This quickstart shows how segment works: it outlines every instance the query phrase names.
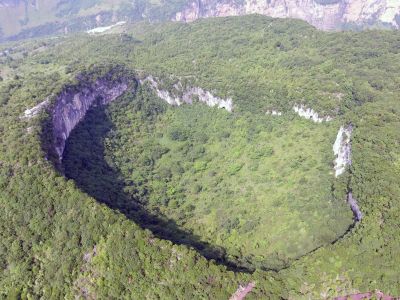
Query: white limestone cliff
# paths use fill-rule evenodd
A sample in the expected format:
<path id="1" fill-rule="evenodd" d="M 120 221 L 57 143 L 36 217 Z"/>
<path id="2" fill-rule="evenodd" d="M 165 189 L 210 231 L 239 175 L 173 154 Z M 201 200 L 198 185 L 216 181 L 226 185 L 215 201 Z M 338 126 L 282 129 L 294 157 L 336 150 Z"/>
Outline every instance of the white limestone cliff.
<path id="1" fill-rule="evenodd" d="M 166 90 L 160 89 L 159 86 L 158 80 L 152 76 L 148 76 L 140 81 L 142 84 L 148 82 L 152 88 L 156 93 L 159 97 L 171 105 L 179 106 L 185 103 L 190 104 L 197 100 L 211 107 L 215 107 L 222 108 L 228 111 L 228 112 L 232 112 L 233 108 L 233 102 L 231 98 L 224 99 L 214 95 L 210 92 L 203 89 L 199 87 L 193 87 L 184 89 L 181 83 L 175 84 L 173 88 L 174 88 L 175 92 L 174 94 Z"/>
<path id="2" fill-rule="evenodd" d="M 245 0 L 241 2 L 230 0 L 193 0 L 188 3 L 184 9 L 176 13 L 173 20 L 178 21 L 190 22 L 200 18 L 215 17 L 234 16 L 252 14 L 256 13 L 277 18 L 295 18 L 304 20 L 318 28 L 324 30 L 330 30 L 339 29 L 347 24 L 361 25 L 376 24 L 381 23 L 396 28 L 400 27 L 399 17 L 400 15 L 400 1 L 396 0 L 342 0 L 330 1 L 329 5 L 320 0 Z"/>
<path id="3" fill-rule="evenodd" d="M 335 177 L 337 177 L 342 174 L 343 174 L 347 166 L 351 164 L 351 136 L 353 128 L 351 124 L 345 127 L 341 126 L 337 135 L 337 137 L 333 146 L 333 151 L 336 157 L 334 163 Z"/>
<path id="4" fill-rule="evenodd" d="M 310 108 L 308 108 L 303 105 L 297 105 L 297 104 L 293 106 L 293 110 L 301 117 L 312 120 L 312 121 L 317 123 L 328 122 L 332 120 L 333 118 L 330 116 L 324 116 L 326 117 L 319 116 L 319 114 L 317 112 Z"/>
<path id="5" fill-rule="evenodd" d="M 47 107 L 49 107 L 48 106 L 50 102 L 48 97 L 47 99 L 35 106 L 31 108 L 24 111 L 24 114 L 22 118 L 30 119 L 36 116 L 37 115 Z"/>

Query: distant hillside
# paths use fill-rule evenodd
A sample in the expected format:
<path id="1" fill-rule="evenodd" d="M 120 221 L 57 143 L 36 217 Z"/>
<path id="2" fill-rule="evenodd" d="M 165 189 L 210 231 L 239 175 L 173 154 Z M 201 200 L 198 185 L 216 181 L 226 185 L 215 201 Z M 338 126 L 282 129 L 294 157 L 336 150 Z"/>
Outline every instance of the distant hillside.
<path id="1" fill-rule="evenodd" d="M 342 0 L 303 0 L 299 1 L 267 0 L 183 0 L 152 1 L 140 0 L 133 1 L 121 0 L 70 0 L 0 0 L 0 39 L 14 40 L 51 34 L 60 34 L 91 29 L 98 26 L 103 26 L 122 21 L 134 22 L 144 20 L 154 22 L 167 20 L 189 22 L 200 18 L 244 15 L 256 13 L 281 18 L 295 18 L 302 19 L 323 30 L 349 29 L 360 29 L 371 27 L 400 28 L 400 2 L 396 0 L 358 0 L 354 1 Z"/>
<path id="2" fill-rule="evenodd" d="M 133 2 L 122 0 L 115 1 L 105 0 L 74 0 L 70 1 L 60 0 L 34 0 L 30 1 L 10 0 L 0 0 L 0 37 L 6 38 L 11 40 L 57 33 L 61 34 L 70 32 L 87 30 L 99 26 L 107 25 L 121 21 L 128 21 L 133 22 L 146 19 L 151 21 L 156 20 L 167 20 L 172 18 L 176 12 L 184 8 L 185 0 L 181 1 L 151 2 L 144 0 L 140 0 Z"/>

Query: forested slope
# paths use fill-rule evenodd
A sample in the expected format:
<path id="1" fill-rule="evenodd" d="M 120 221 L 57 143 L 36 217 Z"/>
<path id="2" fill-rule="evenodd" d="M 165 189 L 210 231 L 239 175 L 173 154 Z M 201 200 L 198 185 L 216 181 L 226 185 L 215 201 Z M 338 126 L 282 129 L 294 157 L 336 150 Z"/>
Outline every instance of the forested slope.
<path id="1" fill-rule="evenodd" d="M 400 142 L 399 105 L 400 36 L 398 32 L 370 31 L 359 33 L 322 33 L 299 21 L 286 21 L 257 16 L 213 19 L 188 24 L 134 25 L 127 34 L 90 37 L 81 34 L 70 38 L 41 40 L 1 46 L 9 52 L 1 57 L 0 158 L 1 167 L 0 222 L 2 236 L 0 240 L 0 293 L 1 297 L 88 298 L 100 298 L 177 299 L 198 298 L 227 299 L 237 288 L 238 284 L 253 281 L 257 284 L 248 298 L 321 298 L 377 289 L 394 294 L 399 293 L 399 254 Z M 51 141 L 48 124 L 51 108 L 30 119 L 21 117 L 26 109 L 33 107 L 50 96 L 50 102 L 68 85 L 77 85 L 76 75 L 86 70 L 108 69 L 121 64 L 141 78 L 149 74 L 162 78 L 166 90 L 171 89 L 178 79 L 184 86 L 199 86 L 223 98 L 231 97 L 234 104 L 234 115 L 258 122 L 268 122 L 265 115 L 268 110 L 280 110 L 287 122 L 303 122 L 292 111 L 293 104 L 303 104 L 333 118 L 332 127 L 350 123 L 355 127 L 352 142 L 352 165 L 344 174 L 328 184 L 334 201 L 345 201 L 346 192 L 352 191 L 364 215 L 363 219 L 342 238 L 292 262 L 279 272 L 257 270 L 251 273 L 229 271 L 226 266 L 207 260 L 193 249 L 157 238 L 121 213 L 113 210 L 78 189 L 77 183 L 64 177 L 47 158 L 45 150 Z M 222 121 L 222 113 L 214 112 L 216 119 Z"/>

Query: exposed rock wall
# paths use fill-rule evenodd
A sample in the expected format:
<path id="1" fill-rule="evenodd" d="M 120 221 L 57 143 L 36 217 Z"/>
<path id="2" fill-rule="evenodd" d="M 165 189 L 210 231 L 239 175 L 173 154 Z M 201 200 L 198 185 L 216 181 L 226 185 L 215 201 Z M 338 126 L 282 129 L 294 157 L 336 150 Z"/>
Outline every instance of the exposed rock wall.
<path id="1" fill-rule="evenodd" d="M 347 201 L 350 206 L 351 209 L 354 215 L 354 220 L 357 222 L 361 220 L 362 218 L 362 213 L 355 198 L 353 197 L 352 192 L 349 192 L 347 196 Z"/>
<path id="2" fill-rule="evenodd" d="M 337 177 L 345 172 L 347 166 L 351 164 L 351 135 L 354 127 L 350 124 L 346 126 L 341 126 L 338 132 L 337 137 L 333 146 L 333 151 L 336 157 L 334 163 L 335 177 Z M 353 196 L 351 190 L 347 194 L 347 201 L 353 213 L 355 222 L 359 222 L 362 218 L 362 213 L 358 205 L 357 200 Z"/>
<path id="3" fill-rule="evenodd" d="M 23 119 L 24 118 L 30 119 L 32 118 L 39 114 L 42 110 L 46 108 L 50 103 L 49 99 L 47 97 L 47 99 L 35 106 L 31 108 L 24 111 Z"/>
<path id="4" fill-rule="evenodd" d="M 338 0 L 332 1 L 314 0 L 245 0 L 242 2 L 230 0 L 191 0 L 184 9 L 175 15 L 174 20 L 189 22 L 201 18 L 245 15 L 255 13 L 281 18 L 296 18 L 304 20 L 320 29 L 327 30 L 337 29 L 348 23 L 359 25 L 375 23 L 384 23 L 391 27 L 400 28 L 399 19 L 395 16 L 400 16 L 400 1 L 396 0 Z"/>
<path id="5" fill-rule="evenodd" d="M 326 121 L 324 122 L 328 122 L 332 120 L 333 118 L 329 116 L 324 116 L 326 117 L 319 116 L 319 114 L 317 112 L 310 108 L 308 108 L 303 105 L 294 105 L 293 108 L 294 111 L 301 117 L 312 120 L 313 122 L 320 123 Z"/>
<path id="6" fill-rule="evenodd" d="M 79 31 L 85 31 L 94 27 L 104 26 L 121 21 L 130 21 L 135 22 L 139 20 L 160 21 L 168 20 L 189 22 L 201 18 L 224 16 L 236 16 L 256 13 L 278 18 L 295 18 L 304 20 L 320 29 L 327 30 L 342 29 L 349 25 L 361 28 L 378 25 L 393 28 L 400 28 L 400 0 L 239 0 L 186 0 L 172 4 L 166 1 L 159 3 L 144 0 L 143 5 L 136 6 L 131 10 L 126 10 L 124 5 L 125 1 L 119 0 L 113 1 L 115 8 L 95 6 L 87 7 L 82 5 L 82 0 L 74 1 L 74 10 L 64 16 L 64 4 L 69 1 L 61 0 L 49 0 L 44 4 L 37 0 L 0 0 L 0 24 L 4 35 L 3 40 L 15 40 L 53 34 L 60 34 Z M 98 28 L 94 32 L 106 30 L 108 28 Z"/>
<path id="7" fill-rule="evenodd" d="M 231 98 L 223 99 L 218 97 L 214 95 L 210 92 L 206 91 L 199 87 L 193 87 L 184 89 L 181 83 L 175 84 L 174 87 L 175 93 L 172 93 L 166 90 L 159 88 L 159 84 L 157 80 L 152 76 L 148 76 L 139 82 L 143 83 L 148 82 L 152 88 L 157 94 L 160 98 L 164 100 L 171 105 L 175 105 L 178 106 L 184 103 L 191 104 L 196 100 L 202 102 L 211 107 L 217 106 L 219 108 L 223 108 L 232 113 L 233 107 L 233 103 Z"/>
<path id="8" fill-rule="evenodd" d="M 60 160 L 62 159 L 66 141 L 74 127 L 81 121 L 91 106 L 107 104 L 115 99 L 126 91 L 130 85 L 129 79 L 124 78 L 116 80 L 111 80 L 107 78 L 96 79 L 95 83 L 82 82 L 79 87 L 71 87 L 67 88 L 57 97 L 52 116 L 54 148 Z"/>
<path id="9" fill-rule="evenodd" d="M 57 96 L 52 114 L 53 140 L 53 147 L 57 155 L 59 160 L 61 160 L 65 147 L 65 143 L 71 132 L 79 122 L 83 119 L 89 108 L 95 105 L 103 105 L 112 101 L 129 89 L 129 87 L 138 81 L 132 77 L 119 77 L 119 79 L 113 79 L 112 71 L 111 73 L 90 83 L 86 78 L 77 86 L 68 87 Z M 165 90 L 159 89 L 157 81 L 151 75 L 140 81 L 140 83 L 149 82 L 151 86 L 160 98 L 166 101 L 171 105 L 180 105 L 184 103 L 191 104 L 195 99 L 208 105 L 226 109 L 227 111 L 231 112 L 233 108 L 232 99 L 224 99 L 214 96 L 209 92 L 197 87 L 188 88 L 184 90 L 181 84 L 175 85 L 176 93 L 180 92 L 182 96 L 174 96 L 169 92 Z M 48 99 L 46 101 L 31 109 L 25 111 L 25 116 L 29 117 L 38 113 L 44 106 L 49 104 Z"/>
<path id="10" fill-rule="evenodd" d="M 335 178 L 345 172 L 347 166 L 351 164 L 351 136 L 353 129 L 351 124 L 345 127 L 341 126 L 337 135 L 337 137 L 333 146 L 333 151 L 336 157 L 334 162 Z"/>

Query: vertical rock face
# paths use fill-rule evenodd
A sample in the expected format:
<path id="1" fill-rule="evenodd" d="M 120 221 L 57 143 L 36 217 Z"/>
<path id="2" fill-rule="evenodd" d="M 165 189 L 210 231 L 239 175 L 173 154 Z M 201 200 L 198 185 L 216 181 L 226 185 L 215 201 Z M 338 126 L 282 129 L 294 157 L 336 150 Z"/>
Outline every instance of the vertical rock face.
<path id="1" fill-rule="evenodd" d="M 0 3 L 0 7 L 17 7 L 22 4 L 25 4 L 25 2 L 29 2 L 28 1 L 18 0 L 1 0 Z M 29 1 L 30 2 L 34 3 L 36 1 Z"/>
<path id="2" fill-rule="evenodd" d="M 336 156 L 334 170 L 335 168 L 335 177 L 337 177 L 345 172 L 347 166 L 351 164 L 351 136 L 353 129 L 352 125 L 350 123 L 349 125 L 340 127 L 336 140 L 333 146 L 333 151 Z M 360 222 L 363 216 L 358 204 L 351 191 L 347 192 L 347 201 L 353 213 L 355 222 Z"/>
<path id="3" fill-rule="evenodd" d="M 223 108 L 232 113 L 233 107 L 233 103 L 231 98 L 223 99 L 218 97 L 214 95 L 210 92 L 206 91 L 199 87 L 193 87 L 184 89 L 181 83 L 175 84 L 173 88 L 175 93 L 172 93 L 166 90 L 159 88 L 159 83 L 153 76 L 148 76 L 140 82 L 143 83 L 148 82 L 153 90 L 155 91 L 158 96 L 169 104 L 178 106 L 184 103 L 191 104 L 196 100 L 197 100 L 211 107 L 215 106 L 219 108 Z"/>
<path id="4" fill-rule="evenodd" d="M 345 171 L 347 166 L 351 164 L 351 136 L 353 128 L 352 125 L 345 126 L 347 127 L 341 126 L 340 128 L 335 142 L 333 146 L 333 151 L 336 157 L 334 164 L 335 176 L 337 177 Z"/>
<path id="5" fill-rule="evenodd" d="M 101 78 L 92 83 L 83 82 L 79 87 L 70 87 L 65 89 L 57 98 L 53 112 L 52 122 L 53 128 L 54 149 L 57 154 L 59 159 L 61 160 L 65 146 L 65 142 L 69 135 L 73 129 L 85 115 L 91 106 L 96 105 L 101 105 L 109 103 L 121 95 L 128 89 L 129 85 L 128 79 L 111 80 L 107 78 Z"/>
<path id="6" fill-rule="evenodd" d="M 324 116 L 326 117 L 319 116 L 319 114 L 317 112 L 310 108 L 308 108 L 302 105 L 294 105 L 293 108 L 294 111 L 301 117 L 312 120 L 312 121 L 317 123 L 328 122 L 332 120 L 333 118 L 330 116 Z"/>
<path id="7" fill-rule="evenodd" d="M 68 87 L 58 95 L 52 113 L 53 141 L 53 147 L 59 160 L 61 160 L 65 147 L 65 143 L 71 132 L 75 127 L 84 117 L 89 109 L 94 105 L 103 105 L 108 103 L 120 96 L 132 86 L 132 83 L 136 83 L 136 79 L 132 77 L 119 77 L 119 79 L 114 79 L 115 75 L 111 72 L 93 82 L 84 78 L 78 86 Z M 158 83 L 152 76 L 149 76 L 139 82 L 148 82 L 160 98 L 172 105 L 180 105 L 184 103 L 190 104 L 194 101 L 197 100 L 211 106 L 216 106 L 231 111 L 233 107 L 232 99 L 223 99 L 215 96 L 199 87 L 195 87 L 184 89 L 180 83 L 174 86 L 177 93 L 181 93 L 181 96 L 175 96 L 165 90 L 160 89 Z M 36 107 L 26 111 L 24 115 L 30 115 L 39 109 Z M 44 106 L 43 102 L 40 106 Z"/>
<path id="8" fill-rule="evenodd" d="M 354 215 L 354 218 L 356 222 L 360 221 L 362 218 L 362 213 L 355 198 L 353 197 L 352 192 L 349 192 L 347 196 L 347 201 L 350 206 L 351 209 Z"/>
<path id="9" fill-rule="evenodd" d="M 359 25 L 375 23 L 382 23 L 395 28 L 399 28 L 400 5 L 400 1 L 396 0 L 288 0 L 245 0 L 241 2 L 230 0 L 194 0 L 189 2 L 186 8 L 176 14 L 174 20 L 189 22 L 201 18 L 225 16 L 235 16 L 255 13 L 282 18 L 296 18 L 304 20 L 320 29 L 327 30 L 337 29 L 348 23 Z"/>
<path id="10" fill-rule="evenodd" d="M 115 0 L 112 7 L 95 5 L 97 1 L 90 1 L 76 0 L 70 5 L 71 1 L 59 0 L 47 0 L 44 4 L 37 0 L 0 0 L 0 27 L 4 37 L 0 33 L 0 38 L 7 40 L 15 40 L 51 34 L 88 30 L 88 27 L 106 26 L 119 21 L 130 21 L 134 22 L 145 19 L 152 21 L 164 21 L 168 20 L 189 22 L 200 18 L 247 15 L 256 13 L 278 18 L 295 18 L 304 20 L 320 29 L 327 30 L 342 29 L 352 25 L 358 28 L 368 27 L 376 25 L 400 29 L 400 0 L 394 0 L 183 0 L 172 3 L 167 1 L 156 2 L 148 1 L 143 1 L 142 5 L 136 5 L 130 10 L 126 10 L 125 1 L 121 0 Z"/>

